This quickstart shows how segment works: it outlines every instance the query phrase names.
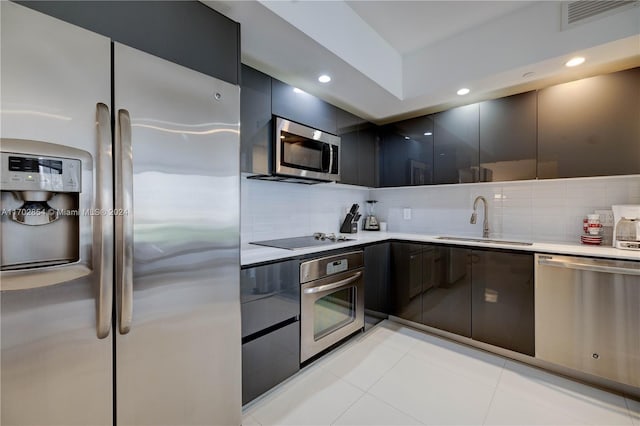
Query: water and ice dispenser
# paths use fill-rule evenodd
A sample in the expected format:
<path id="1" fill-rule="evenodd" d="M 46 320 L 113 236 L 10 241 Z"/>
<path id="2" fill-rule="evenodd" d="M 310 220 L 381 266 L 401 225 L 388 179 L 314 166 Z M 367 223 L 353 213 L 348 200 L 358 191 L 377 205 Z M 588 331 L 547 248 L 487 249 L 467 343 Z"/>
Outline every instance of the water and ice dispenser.
<path id="1" fill-rule="evenodd" d="M 81 158 L 44 155 L 34 153 L 38 148 L 58 154 L 72 154 L 79 150 L 40 142 L 24 141 L 20 144 L 13 144 L 3 139 L 0 165 L 1 195 L 0 240 L 1 271 L 9 271 L 48 267 L 76 262 L 80 259 L 81 210 L 82 182 L 83 166 Z M 15 148 L 27 148 L 21 151 Z"/>

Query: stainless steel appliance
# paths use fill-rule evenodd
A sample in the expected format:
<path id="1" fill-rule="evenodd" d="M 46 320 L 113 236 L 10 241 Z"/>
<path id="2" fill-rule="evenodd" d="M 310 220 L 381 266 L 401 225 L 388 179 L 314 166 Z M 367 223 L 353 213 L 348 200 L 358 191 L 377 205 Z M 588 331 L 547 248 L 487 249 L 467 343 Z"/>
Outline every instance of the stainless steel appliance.
<path id="1" fill-rule="evenodd" d="M 341 235 L 336 235 L 332 233 L 328 234 L 318 232 L 311 236 L 306 236 L 286 238 L 253 242 L 249 244 L 292 250 L 296 250 L 313 247 L 330 245 L 341 242 L 350 241 L 354 240 Z"/>
<path id="2" fill-rule="evenodd" d="M 637 329 L 640 322 L 640 262 L 535 254 L 535 346 L 536 358 L 636 387 L 640 386 L 640 334 Z"/>
<path id="3" fill-rule="evenodd" d="M 363 229 L 371 231 L 380 231 L 380 226 L 378 220 L 375 215 L 375 206 L 376 200 L 367 200 L 367 205 L 368 213 L 364 220 Z"/>
<path id="4" fill-rule="evenodd" d="M 278 117 L 274 117 L 275 127 L 275 175 L 296 177 L 321 181 L 340 181 L 340 137 L 324 132 Z"/>
<path id="5" fill-rule="evenodd" d="M 620 249 L 640 250 L 640 205 L 613 205 L 612 208 L 614 216 L 613 246 Z"/>
<path id="6" fill-rule="evenodd" d="M 241 349 L 239 289 L 239 88 L 111 41 L 109 39 L 10 2 L 1 2 L 1 94 L 2 208 L 7 213 L 0 218 L 1 260 L 1 424 L 6 425 L 44 425 L 241 424 Z M 115 145 L 111 136 L 111 106 L 115 111 Z"/>
<path id="7" fill-rule="evenodd" d="M 300 264 L 301 299 L 301 338 L 300 361 L 304 362 L 364 327 L 364 282 L 363 277 L 364 257 L 363 250 L 325 257 L 310 260 Z"/>

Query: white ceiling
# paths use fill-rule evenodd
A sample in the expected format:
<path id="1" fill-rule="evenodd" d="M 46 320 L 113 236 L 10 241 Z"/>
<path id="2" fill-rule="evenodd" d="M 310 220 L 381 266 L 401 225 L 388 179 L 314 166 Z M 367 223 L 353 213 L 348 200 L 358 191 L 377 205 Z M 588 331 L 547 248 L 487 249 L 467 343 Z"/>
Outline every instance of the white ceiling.
<path id="1" fill-rule="evenodd" d="M 562 3 L 558 1 L 381 1 L 306 0 L 224 1 L 201 0 L 207 5 L 241 23 L 242 62 L 374 122 L 381 123 L 485 99 L 516 93 L 586 76 L 640 65 L 640 7 L 634 7 L 562 30 Z M 586 64 L 569 70 L 562 64 L 576 53 L 586 57 Z M 321 73 L 328 73 L 334 79 L 324 86 L 316 80 Z M 454 94 L 462 86 L 471 88 L 471 94 L 463 97 Z M 532 71 L 534 76 L 522 77 Z"/>

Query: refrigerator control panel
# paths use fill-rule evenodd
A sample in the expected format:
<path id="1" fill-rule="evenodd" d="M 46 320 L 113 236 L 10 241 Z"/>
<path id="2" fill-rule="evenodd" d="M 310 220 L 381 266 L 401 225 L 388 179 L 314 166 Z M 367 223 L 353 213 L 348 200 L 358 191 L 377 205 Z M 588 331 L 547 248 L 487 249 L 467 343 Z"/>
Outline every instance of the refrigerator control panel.
<path id="1" fill-rule="evenodd" d="M 81 192 L 81 161 L 77 159 L 38 156 L 16 153 L 1 152 L 1 181 L 3 190 L 22 191 L 80 192 Z"/>

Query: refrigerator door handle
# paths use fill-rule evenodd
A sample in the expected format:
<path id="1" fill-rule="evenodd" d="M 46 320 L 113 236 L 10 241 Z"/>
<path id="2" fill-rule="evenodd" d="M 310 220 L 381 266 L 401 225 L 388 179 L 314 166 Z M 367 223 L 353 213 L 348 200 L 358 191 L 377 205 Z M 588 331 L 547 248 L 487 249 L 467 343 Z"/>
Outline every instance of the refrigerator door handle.
<path id="1" fill-rule="evenodd" d="M 97 155 L 96 186 L 95 190 L 96 198 L 96 209 L 101 213 L 95 221 L 93 239 L 93 250 L 94 265 L 97 265 L 97 272 L 96 325 L 97 337 L 101 339 L 106 337 L 110 334 L 113 297 L 113 222 L 111 214 L 103 214 L 111 210 L 113 201 L 111 119 L 109 108 L 103 103 L 97 103 L 96 108 L 97 142 L 98 144 Z"/>
<path id="2" fill-rule="evenodd" d="M 116 247 L 116 284 L 118 296 L 118 321 L 120 334 L 127 334 L 131 327 L 133 311 L 133 274 L 132 270 L 133 258 L 133 169 L 131 134 L 131 122 L 129 112 L 121 108 L 118 112 L 118 137 L 116 141 L 117 154 L 116 159 Z"/>

